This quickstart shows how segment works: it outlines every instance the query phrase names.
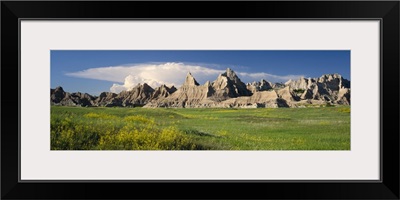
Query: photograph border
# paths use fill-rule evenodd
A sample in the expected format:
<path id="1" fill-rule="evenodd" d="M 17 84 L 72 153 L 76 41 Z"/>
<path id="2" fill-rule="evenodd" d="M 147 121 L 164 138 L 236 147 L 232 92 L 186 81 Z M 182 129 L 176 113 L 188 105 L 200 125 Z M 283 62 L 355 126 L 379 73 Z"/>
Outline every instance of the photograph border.
<path id="1" fill-rule="evenodd" d="M 257 10 L 256 14 L 250 14 L 250 10 L 243 16 L 237 16 L 228 12 L 224 13 L 227 17 L 221 16 L 213 17 L 214 12 L 193 17 L 189 13 L 185 12 L 178 17 L 168 17 L 168 13 L 163 13 L 164 18 L 154 15 L 149 17 L 145 11 L 139 11 L 131 16 L 118 16 L 117 11 L 111 12 L 111 16 L 103 16 L 101 12 L 107 10 L 107 4 L 111 4 L 113 8 L 122 8 L 124 4 L 149 8 L 153 5 L 173 8 L 173 4 L 187 6 L 190 2 L 175 2 L 167 6 L 162 3 L 128 2 L 18 2 L 2 1 L 2 32 L 1 36 L 2 44 L 2 80 L 1 94 L 16 94 L 15 87 L 8 88 L 4 87 L 5 80 L 11 79 L 9 75 L 18 72 L 18 114 L 10 106 L 4 107 L 3 106 L 17 103 L 14 101 L 2 99 L 3 111 L 14 112 L 13 117 L 2 117 L 1 140 L 1 197 L 5 199 L 18 198 L 118 198 L 126 197 L 133 198 L 210 198 L 212 194 L 216 192 L 218 197 L 249 198 L 265 197 L 272 198 L 371 198 L 399 198 L 399 138 L 398 134 L 383 135 L 383 131 L 399 133 L 398 121 L 399 117 L 398 108 L 399 104 L 398 59 L 399 48 L 398 44 L 399 28 L 399 2 L 336 2 L 331 13 L 325 14 L 307 7 L 313 5 L 325 11 L 327 6 L 333 5 L 329 2 L 234 2 L 216 3 L 216 7 L 221 8 L 229 3 L 239 9 L 243 5 Z M 20 20 L 53 20 L 185 20 L 347 20 L 380 20 L 380 95 L 380 121 L 381 147 L 380 155 L 380 181 L 272 181 L 265 180 L 237 181 L 212 181 L 208 180 L 200 181 L 84 181 L 20 181 L 20 114 L 21 110 L 20 99 L 21 92 L 20 79 Z M 181 186 L 194 192 L 196 186 L 211 189 L 210 185 L 235 184 L 234 188 L 245 187 L 244 191 L 225 196 L 223 192 L 213 189 L 197 196 L 188 197 L 182 194 L 178 195 L 157 194 L 145 195 L 143 191 L 134 195 L 126 191 L 116 195 L 112 193 L 120 190 L 116 185 L 122 188 L 128 188 L 133 185 L 143 188 L 150 183 L 157 188 Z M 293 16 L 282 16 L 274 12 L 275 17 L 265 13 L 260 13 L 261 9 L 254 8 L 259 4 L 266 6 L 271 6 L 281 11 L 287 7 L 291 7 L 288 11 L 294 12 Z M 261 187 L 274 188 L 270 195 L 260 192 L 253 194 L 248 194 L 252 187 Z M 100 187 L 113 189 L 107 192 L 101 191 L 98 195 L 94 193 L 99 182 L 107 182 Z M 338 9 L 347 5 L 353 13 L 340 13 Z M 15 126 L 10 126 L 18 116 L 18 137 L 15 136 Z M 86 13 L 81 13 L 78 8 L 80 4 L 92 12 Z M 213 2 L 194 2 L 206 8 Z M 297 194 L 280 194 L 288 189 L 297 191 Z M 294 4 L 310 10 L 301 13 Z M 338 194 L 331 193 L 333 188 L 343 190 Z M 385 91 L 391 91 L 391 95 L 382 92 L 385 84 Z M 187 186 L 183 186 L 183 183 L 190 183 L 192 190 Z M 45 192 L 47 188 L 54 188 L 52 192 Z M 321 187 L 315 183 L 325 183 Z M 382 106 L 389 103 L 390 108 Z M 18 174 L 12 166 L 17 167 Z M 359 5 L 365 5 L 361 10 Z M 385 116 L 385 126 L 382 125 Z M 324 189 L 331 192 L 324 193 Z M 305 190 L 294 189 L 299 187 Z M 389 115 L 392 120 L 387 120 Z M 85 192 L 88 187 L 89 193 Z M 313 191 L 318 189 L 323 191 Z M 355 8 L 360 9 L 356 12 Z M 57 8 L 53 10 L 49 8 Z"/>
<path id="2" fill-rule="evenodd" d="M 286 179 L 282 176 L 282 181 L 276 178 L 272 179 L 265 178 L 265 179 L 258 178 L 252 179 L 248 178 L 240 179 L 231 179 L 227 178 L 215 179 L 188 179 L 184 178 L 180 179 L 179 178 L 175 179 L 171 178 L 172 179 L 161 179 L 162 176 L 156 177 L 152 179 L 147 180 L 146 178 L 141 178 L 139 179 L 134 176 L 133 178 L 124 178 L 119 177 L 119 178 L 112 177 L 106 180 L 105 179 L 85 180 L 81 175 L 74 179 L 68 180 L 63 179 L 57 180 L 56 178 L 52 179 L 31 178 L 33 180 L 28 180 L 20 178 L 20 182 L 55 182 L 57 183 L 65 181 L 74 182 L 117 182 L 115 183 L 122 182 L 152 182 L 150 183 L 159 182 L 205 182 L 209 181 L 218 182 L 265 182 L 263 183 L 270 182 L 272 183 L 277 182 L 287 183 L 292 182 L 316 182 L 320 183 L 335 182 L 339 183 L 342 182 L 352 183 L 369 182 L 378 182 L 382 180 L 373 178 L 367 180 L 362 178 L 346 179 L 347 178 L 339 179 L 332 178 L 322 179 L 321 178 L 309 179 L 305 178 L 301 179 L 290 178 Z M 367 19 L 343 19 L 339 20 L 335 19 L 303 19 L 299 18 L 295 19 L 265 19 L 259 18 L 261 19 L 255 19 L 259 22 L 267 22 L 266 26 L 270 22 L 274 23 L 276 22 L 281 23 L 279 22 L 286 23 L 284 22 L 294 23 L 298 22 L 299 23 L 304 23 L 306 24 L 310 22 L 313 24 L 315 22 L 322 23 L 329 23 L 346 22 L 349 20 L 355 23 L 355 25 L 364 22 L 379 22 L 379 26 L 381 21 L 380 19 L 375 19 L 371 18 Z M 66 19 L 61 20 L 53 19 L 35 19 L 29 20 L 21 19 L 21 21 L 31 23 L 37 23 L 42 24 L 40 23 L 44 22 L 44 24 L 50 23 L 52 24 L 60 22 L 73 23 L 71 24 L 78 23 L 82 21 L 90 24 L 99 22 L 99 23 L 118 22 L 118 24 L 122 20 L 114 19 L 92 19 L 88 20 Z M 170 23 L 174 24 L 176 22 L 180 23 L 181 22 L 187 22 L 187 21 L 191 22 L 194 21 L 190 19 L 186 19 L 186 21 L 174 18 L 170 19 L 163 19 L 158 18 L 154 19 L 123 19 L 122 21 L 126 21 L 127 23 L 131 22 L 135 23 L 139 21 L 139 24 L 144 23 L 158 22 L 159 24 L 166 23 Z M 237 19 L 196 19 L 197 22 L 206 23 L 218 22 L 221 23 L 230 22 L 227 24 L 234 23 L 251 22 L 255 22 L 255 20 Z M 379 47 L 380 49 L 379 36 L 380 26 L 375 29 L 378 33 L 376 37 L 377 46 L 375 55 L 379 58 Z M 380 60 L 376 62 L 378 63 L 373 65 L 375 70 L 377 71 L 381 70 Z M 307 154 L 307 152 L 312 153 L 313 150 L 301 151 L 300 149 L 297 153 L 302 153 Z M 374 103 L 374 108 L 379 108 L 379 100 Z M 373 82 L 378 83 L 383 79 L 379 79 L 378 75 Z M 377 148 L 382 148 L 378 141 L 378 145 L 376 148 L 377 153 L 382 152 Z M 376 161 L 377 168 L 381 167 L 379 161 Z M 380 131 L 376 131 L 377 138 L 379 137 Z M 379 110 L 373 113 L 379 115 Z M 297 49 L 293 51 L 302 51 L 302 49 Z M 379 93 L 379 88 L 376 88 L 377 93 Z M 356 113 L 360 114 L 360 112 L 352 112 L 352 114 Z M 377 130 L 379 130 L 380 126 L 376 126 Z M 358 144 L 354 140 L 352 144 Z M 92 152 L 87 153 L 101 153 L 99 152 Z M 375 177 L 382 177 L 380 174 Z M 27 177 L 27 173 L 24 173 L 25 177 Z M 25 131 L 23 135 L 27 136 Z M 290 150 L 286 152 L 290 154 Z M 117 156 L 119 152 L 115 152 Z M 375 158 L 379 159 L 379 155 Z M 311 29 L 313 26 L 317 26 L 312 24 Z M 24 67 L 28 66 L 25 63 Z M 323 150 L 318 152 L 323 153 Z M 335 152 L 340 153 L 340 150 Z M 358 146 L 352 146 L 356 148 Z M 352 152 L 347 152 L 348 153 L 350 154 Z M 27 167 L 24 168 L 26 171 Z M 352 102 L 357 102 L 356 100 Z M 203 151 L 202 153 L 207 153 Z M 122 181 L 121 179 L 126 179 Z M 352 136 L 357 135 L 353 134 Z M 290 160 L 290 158 L 286 160 Z M 21 168 L 20 173 L 21 175 Z"/>

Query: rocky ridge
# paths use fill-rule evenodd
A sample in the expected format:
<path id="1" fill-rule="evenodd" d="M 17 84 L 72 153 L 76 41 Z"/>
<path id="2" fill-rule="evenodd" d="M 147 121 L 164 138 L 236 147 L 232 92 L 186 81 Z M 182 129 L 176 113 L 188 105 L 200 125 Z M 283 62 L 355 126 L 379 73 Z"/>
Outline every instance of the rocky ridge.
<path id="1" fill-rule="evenodd" d="M 52 105 L 77 106 L 96 106 L 113 107 L 117 106 L 126 107 L 144 106 L 149 108 L 160 107 L 191 108 L 218 107 L 224 108 L 228 107 L 254 108 L 261 107 L 304 107 L 310 105 L 350 105 L 350 82 L 338 74 L 331 74 L 323 75 L 318 78 L 301 78 L 298 80 L 290 80 L 284 84 L 280 83 L 272 83 L 265 80 L 246 84 L 241 81 L 234 71 L 228 68 L 225 72 L 219 75 L 214 82 L 207 81 L 203 86 L 198 83 L 191 73 L 188 73 L 182 86 L 178 89 L 173 86 L 169 87 L 162 85 L 154 89 L 147 84 L 140 84 L 128 91 L 124 91 L 118 94 L 108 92 L 104 92 L 97 96 L 93 96 L 86 93 L 69 93 L 64 91 L 61 86 L 51 90 L 51 96 L 50 101 Z"/>

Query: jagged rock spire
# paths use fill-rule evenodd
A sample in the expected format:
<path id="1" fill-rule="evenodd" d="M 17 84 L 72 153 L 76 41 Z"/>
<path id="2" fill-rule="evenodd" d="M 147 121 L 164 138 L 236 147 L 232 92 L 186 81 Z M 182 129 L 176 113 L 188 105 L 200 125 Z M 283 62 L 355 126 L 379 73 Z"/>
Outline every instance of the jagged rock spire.
<path id="1" fill-rule="evenodd" d="M 214 86 L 217 92 L 219 90 L 223 90 L 228 91 L 228 92 L 227 96 L 231 97 L 244 96 L 250 96 L 251 92 L 247 89 L 246 85 L 242 82 L 233 70 L 227 67 L 226 72 L 225 72 L 218 77 L 216 81 L 214 81 Z M 226 88 L 227 90 L 224 89 Z"/>
<path id="2" fill-rule="evenodd" d="M 186 76 L 184 84 L 181 86 L 198 86 L 199 84 L 195 79 L 189 71 Z"/>
<path id="3" fill-rule="evenodd" d="M 228 68 L 225 70 L 227 71 L 220 75 L 224 76 L 233 81 L 236 83 L 236 82 L 240 81 L 240 80 L 236 74 L 232 69 Z"/>

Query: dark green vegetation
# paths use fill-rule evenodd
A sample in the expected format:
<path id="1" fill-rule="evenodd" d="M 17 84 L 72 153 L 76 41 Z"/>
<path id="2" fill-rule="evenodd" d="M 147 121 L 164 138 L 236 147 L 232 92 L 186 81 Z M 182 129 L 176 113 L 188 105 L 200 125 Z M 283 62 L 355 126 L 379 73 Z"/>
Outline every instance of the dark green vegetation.
<path id="1" fill-rule="evenodd" d="M 206 108 L 202 109 L 142 108 L 101 108 L 65 107 L 51 106 L 51 150 L 58 150 L 321 150 L 350 150 L 350 106 L 311 108 L 283 108 L 233 109 L 216 109 Z"/>
<path id="2" fill-rule="evenodd" d="M 295 89 L 292 91 L 299 94 L 302 94 L 306 91 L 303 89 Z"/>

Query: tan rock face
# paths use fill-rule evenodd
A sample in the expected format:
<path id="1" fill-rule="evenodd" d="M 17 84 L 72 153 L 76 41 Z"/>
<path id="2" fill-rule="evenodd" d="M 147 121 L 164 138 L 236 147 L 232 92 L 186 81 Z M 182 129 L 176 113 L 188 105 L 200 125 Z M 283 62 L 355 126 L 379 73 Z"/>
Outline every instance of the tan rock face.
<path id="1" fill-rule="evenodd" d="M 344 79 L 341 75 L 337 74 L 327 74 L 317 78 L 301 78 L 295 81 L 290 80 L 284 84 L 289 87 L 293 91 L 299 91 L 302 93 L 299 97 L 303 100 L 310 99 L 327 102 L 335 104 L 349 104 L 350 100 L 350 81 Z M 342 98 L 345 93 L 346 97 Z"/>
<path id="2" fill-rule="evenodd" d="M 259 82 L 255 82 L 246 84 L 247 89 L 252 93 L 258 92 L 259 91 L 263 91 L 272 90 L 273 88 L 271 83 L 263 79 Z"/>
<path id="3" fill-rule="evenodd" d="M 340 104 L 349 105 L 350 105 L 350 89 L 348 88 L 341 88 L 338 93 L 336 100 L 336 103 Z"/>
<path id="4" fill-rule="evenodd" d="M 161 100 L 157 101 L 153 101 L 144 107 L 156 107 L 160 106 L 177 107 L 216 107 L 218 103 L 231 98 L 235 98 L 241 96 L 250 96 L 251 92 L 247 90 L 246 86 L 237 76 L 234 71 L 228 68 L 226 72 L 219 75 L 215 81 L 211 83 L 208 81 L 203 85 L 199 85 L 193 76 L 189 73 L 188 73 L 182 86 L 175 92 L 171 95 Z"/>
<path id="5" fill-rule="evenodd" d="M 177 90 L 173 85 L 171 88 L 166 86 L 167 85 L 161 85 L 160 87 L 156 88 L 152 94 L 151 99 L 161 99 L 167 97 L 171 94 L 175 92 Z"/>
<path id="6" fill-rule="evenodd" d="M 309 88 L 312 83 L 316 81 L 310 78 L 309 79 L 303 78 L 298 79 L 300 80 L 295 81 L 289 80 L 289 81 L 285 83 L 285 85 L 290 87 L 290 89 L 305 89 Z"/>
<path id="7" fill-rule="evenodd" d="M 117 95 L 117 94 L 109 92 L 102 92 L 98 98 L 94 101 L 95 105 L 109 107 L 116 106 L 120 104 L 119 101 L 119 99 L 116 99 Z"/>
<path id="8" fill-rule="evenodd" d="M 195 80 L 195 79 L 189 71 L 187 75 L 188 76 L 186 76 L 184 84 L 182 85 L 183 87 L 186 86 L 196 86 L 200 84 Z"/>
<path id="9" fill-rule="evenodd" d="M 216 80 L 212 83 L 212 86 L 215 92 L 212 97 L 216 100 L 224 100 L 228 98 L 233 98 L 241 96 L 250 96 L 252 92 L 248 90 L 246 86 L 238 77 L 234 71 L 229 68 L 228 68 L 225 73 L 219 75 Z"/>
<path id="10" fill-rule="evenodd" d="M 213 89 L 208 81 L 205 85 L 199 85 L 193 76 L 189 72 L 186 77 L 185 81 L 181 87 L 172 93 L 167 96 L 155 99 L 148 103 L 145 107 L 195 107 L 201 104 L 204 99 L 213 94 Z"/>
<path id="11" fill-rule="evenodd" d="M 273 84 L 265 80 L 246 84 L 243 83 L 233 70 L 228 68 L 225 72 L 219 75 L 214 82 L 207 81 L 203 86 L 198 83 L 191 73 L 187 74 L 184 82 L 180 88 L 170 87 L 163 85 L 154 89 L 147 84 L 140 84 L 128 91 L 124 91 L 118 94 L 107 92 L 103 92 L 97 97 L 81 93 L 70 93 L 66 92 L 60 87 L 51 90 L 50 100 L 52 105 L 85 106 L 133 106 L 156 107 L 176 107 L 185 108 L 208 107 L 220 107 L 224 108 L 229 107 L 255 108 L 262 107 L 297 107 L 303 104 L 311 104 L 322 105 L 328 103 L 333 105 L 338 104 L 350 105 L 350 82 L 338 74 L 330 74 L 324 75 L 318 78 L 301 78 L 298 80 L 290 80 L 284 84 L 280 83 Z"/>
<path id="12" fill-rule="evenodd" d="M 285 100 L 289 102 L 297 100 L 295 96 L 291 91 L 289 86 L 286 86 L 285 88 L 278 90 L 277 91 L 278 97 Z"/>
<path id="13" fill-rule="evenodd" d="M 117 95 L 116 99 L 118 99 L 120 103 L 121 101 L 122 106 L 128 106 L 143 105 L 147 104 L 153 95 L 153 94 L 155 90 L 148 85 L 149 84 L 143 83 L 145 84 L 139 84 L 135 87 L 128 91 L 123 91 Z"/>

